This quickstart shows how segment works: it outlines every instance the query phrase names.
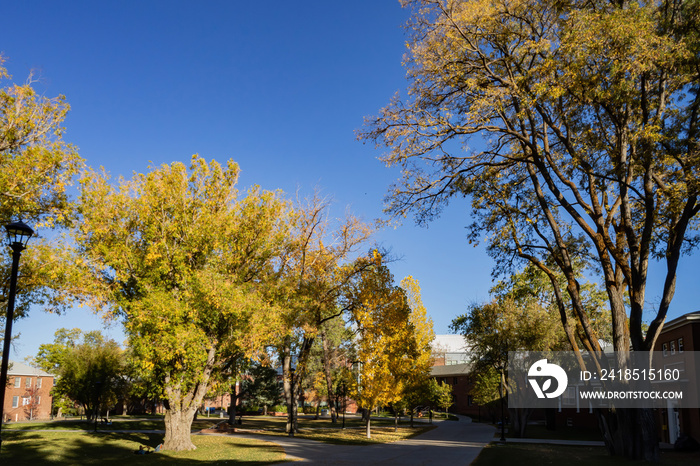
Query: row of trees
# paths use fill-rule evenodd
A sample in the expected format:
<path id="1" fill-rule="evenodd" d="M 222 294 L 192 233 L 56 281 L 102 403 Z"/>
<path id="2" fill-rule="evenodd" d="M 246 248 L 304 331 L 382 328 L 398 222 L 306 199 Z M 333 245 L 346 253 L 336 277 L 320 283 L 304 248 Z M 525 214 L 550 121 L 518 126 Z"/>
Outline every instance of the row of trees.
<path id="1" fill-rule="evenodd" d="M 380 252 L 368 243 L 375 227 L 348 214 L 341 220 L 330 219 L 330 204 L 319 197 L 293 202 L 280 192 L 252 187 L 243 193 L 237 189 L 239 166 L 231 160 L 224 165 L 194 155 L 189 165 L 177 162 L 156 167 L 127 179 L 112 180 L 107 173 L 87 168 L 72 146 L 63 142 L 61 123 L 68 109 L 64 98 L 48 99 L 35 96 L 30 83 L 22 86 L 10 85 L 2 90 L 0 142 L 3 172 L 0 182 L 3 219 L 22 217 L 41 233 L 57 227 L 53 240 L 39 239 L 24 256 L 17 316 L 22 317 L 31 302 L 58 312 L 79 301 L 124 324 L 133 369 L 148 397 L 165 400 L 165 449 L 193 449 L 189 426 L 209 389 L 229 390 L 253 362 L 283 367 L 284 395 L 289 411 L 288 431 L 296 430 L 292 406 L 310 375 L 313 350 L 321 355 L 317 374 L 330 405 L 336 406 L 337 382 L 353 359 L 363 360 L 363 386 L 354 393 L 367 410 L 407 395 L 417 379 L 427 376 L 432 329 L 421 302 L 417 282 L 411 279 L 396 287 Z M 97 406 L 114 395 L 107 388 L 119 385 L 99 364 L 112 365 L 117 345 L 96 334 L 66 331 L 38 357 L 41 364 L 62 374 L 57 390 L 96 415 Z M 65 187 L 80 173 L 78 199 L 68 199 Z M 338 339 L 336 333 L 348 325 L 350 337 Z M 70 366 L 78 359 L 89 363 L 82 368 Z M 390 396 L 386 389 L 392 385 L 401 389 Z M 1 67 L 0 78 L 9 78 Z"/>

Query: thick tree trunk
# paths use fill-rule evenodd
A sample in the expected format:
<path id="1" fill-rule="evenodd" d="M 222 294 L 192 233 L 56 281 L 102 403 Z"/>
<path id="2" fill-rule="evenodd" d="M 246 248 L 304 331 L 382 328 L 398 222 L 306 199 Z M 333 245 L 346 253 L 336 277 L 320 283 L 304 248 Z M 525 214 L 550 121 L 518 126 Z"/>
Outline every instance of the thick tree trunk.
<path id="1" fill-rule="evenodd" d="M 511 422 L 513 427 L 513 431 L 514 435 L 520 438 L 524 438 L 528 420 L 532 410 L 528 408 L 516 408 L 514 409 L 510 409 L 508 410 L 511 416 Z"/>
<path id="2" fill-rule="evenodd" d="M 659 448 L 655 422 L 652 410 L 647 408 L 627 409 L 619 408 L 615 410 L 596 410 L 601 431 L 606 445 L 611 455 L 622 456 L 631 459 L 658 462 L 659 458 Z"/>
<path id="3" fill-rule="evenodd" d="M 176 451 L 193 450 L 196 448 L 192 442 L 190 437 L 191 427 L 194 417 L 196 411 L 196 407 L 191 407 L 183 411 L 170 409 L 166 410 L 165 417 L 165 438 L 163 444 L 163 449 Z"/>
<path id="4" fill-rule="evenodd" d="M 368 416 L 367 414 L 366 425 L 366 438 L 371 439 L 371 435 L 370 422 L 371 417 L 369 414 L 369 410 L 367 410 Z"/>
<path id="5" fill-rule="evenodd" d="M 163 449 L 176 451 L 191 450 L 196 448 L 190 437 L 192 423 L 206 393 L 209 379 L 214 366 L 216 350 L 213 344 L 207 351 L 207 361 L 202 371 L 201 381 L 185 392 L 182 388 L 181 382 L 172 378 L 168 373 L 165 378 L 165 396 L 166 400 L 165 425 L 165 438 L 163 444 Z"/>

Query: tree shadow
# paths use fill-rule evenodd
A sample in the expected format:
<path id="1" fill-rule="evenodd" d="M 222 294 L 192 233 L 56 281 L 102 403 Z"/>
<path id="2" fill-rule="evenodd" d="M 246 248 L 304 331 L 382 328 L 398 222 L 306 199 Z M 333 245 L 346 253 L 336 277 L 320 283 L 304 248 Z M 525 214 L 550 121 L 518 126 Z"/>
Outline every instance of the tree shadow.
<path id="1" fill-rule="evenodd" d="M 193 436 L 193 442 L 198 446 L 197 450 L 190 452 L 161 452 L 146 454 L 137 454 L 140 446 L 152 450 L 164 440 L 162 434 L 141 433 L 77 432 L 59 432 L 16 431 L 3 433 L 2 451 L 0 451 L 0 463 L 16 465 L 122 465 L 127 462 L 133 465 L 167 464 L 182 465 L 230 463 L 256 465 L 271 464 L 285 460 L 281 447 L 264 443 L 224 436 Z M 262 460 L 254 459 L 263 456 Z"/>

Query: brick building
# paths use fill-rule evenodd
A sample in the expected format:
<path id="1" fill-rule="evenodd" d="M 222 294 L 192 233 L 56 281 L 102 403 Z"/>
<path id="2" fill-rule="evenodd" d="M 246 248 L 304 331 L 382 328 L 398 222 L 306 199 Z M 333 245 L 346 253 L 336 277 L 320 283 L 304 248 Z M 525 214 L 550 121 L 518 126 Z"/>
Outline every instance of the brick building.
<path id="1" fill-rule="evenodd" d="M 46 372 L 16 361 L 10 361 L 10 367 L 8 373 L 8 380 L 9 384 L 6 388 L 3 412 L 6 421 L 14 422 L 25 420 L 49 419 L 51 415 L 52 397 L 50 393 L 54 383 L 54 376 Z"/>
<path id="2" fill-rule="evenodd" d="M 663 369 L 678 369 L 682 375 L 683 388 L 689 393 L 700 393 L 700 384 L 698 378 L 698 369 L 699 361 L 696 360 L 694 352 L 700 351 L 700 311 L 689 313 L 665 323 L 655 345 L 655 351 L 660 352 L 663 363 Z M 668 400 L 664 408 L 657 410 L 657 421 L 660 426 L 660 438 L 662 442 L 674 443 L 681 434 L 686 434 L 700 442 L 700 409 L 694 408 L 683 408 L 682 404 L 683 400 Z"/>

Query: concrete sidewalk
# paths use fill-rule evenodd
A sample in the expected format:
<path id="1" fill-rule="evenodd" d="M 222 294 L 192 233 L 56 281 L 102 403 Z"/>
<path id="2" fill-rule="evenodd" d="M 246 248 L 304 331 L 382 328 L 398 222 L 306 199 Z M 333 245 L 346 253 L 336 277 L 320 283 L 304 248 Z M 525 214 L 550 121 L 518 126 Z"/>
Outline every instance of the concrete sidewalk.
<path id="1" fill-rule="evenodd" d="M 370 464 L 431 465 L 437 464 L 468 465 L 477 457 L 483 447 L 493 440 L 495 429 L 490 425 L 472 423 L 470 418 L 459 415 L 459 421 L 435 421 L 437 428 L 413 438 L 386 444 L 368 445 L 334 445 L 305 439 L 254 435 L 253 437 L 277 444 L 283 447 L 290 462 L 280 464 L 295 464 L 299 462 L 324 465 L 366 465 Z"/>

